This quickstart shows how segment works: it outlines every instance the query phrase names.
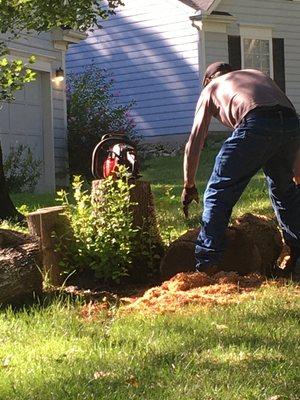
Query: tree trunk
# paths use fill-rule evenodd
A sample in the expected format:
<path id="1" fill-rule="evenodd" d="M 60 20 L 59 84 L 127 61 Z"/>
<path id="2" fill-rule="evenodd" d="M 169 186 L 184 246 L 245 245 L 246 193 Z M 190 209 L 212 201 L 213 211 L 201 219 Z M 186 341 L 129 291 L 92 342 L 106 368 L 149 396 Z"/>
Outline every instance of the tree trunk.
<path id="1" fill-rule="evenodd" d="M 18 221 L 21 222 L 24 220 L 24 216 L 20 213 L 17 210 L 11 200 L 8 191 L 6 184 L 3 167 L 3 160 L 1 144 L 0 142 L 0 220 L 9 219 L 13 219 Z"/>
<path id="2" fill-rule="evenodd" d="M 0 229 L 0 304 L 14 303 L 18 303 L 28 297 L 32 297 L 34 293 L 38 294 L 42 292 L 42 276 L 39 270 L 41 263 L 39 242 L 36 238 L 13 231 Z"/>
<path id="3" fill-rule="evenodd" d="M 242 275 L 253 273 L 258 273 L 262 275 L 270 275 L 273 267 L 282 252 L 283 244 L 280 232 L 275 222 L 271 219 L 264 216 L 254 215 L 247 213 L 236 220 L 226 231 L 226 251 L 216 267 L 216 271 L 234 271 Z M 196 267 L 195 252 L 195 245 L 199 232 L 199 228 L 195 228 L 190 230 L 181 236 L 171 244 L 164 257 L 160 266 L 162 278 L 166 280 L 181 272 L 194 272 Z"/>
<path id="4" fill-rule="evenodd" d="M 68 226 L 68 222 L 65 216 L 61 214 L 64 209 L 60 205 L 55 207 L 49 207 L 38 210 L 28 215 L 28 223 L 30 234 L 38 236 L 41 240 L 42 258 L 43 271 L 49 281 L 53 285 L 60 285 L 62 282 L 60 262 L 61 260 L 61 256 L 57 249 L 57 241 L 56 237 L 61 238 L 64 234 Z M 54 235 L 55 232 L 56 238 Z"/>

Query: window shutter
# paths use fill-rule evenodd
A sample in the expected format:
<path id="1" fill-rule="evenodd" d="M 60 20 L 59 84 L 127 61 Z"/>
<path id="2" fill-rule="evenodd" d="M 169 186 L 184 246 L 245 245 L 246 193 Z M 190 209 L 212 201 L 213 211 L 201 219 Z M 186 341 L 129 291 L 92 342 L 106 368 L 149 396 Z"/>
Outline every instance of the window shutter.
<path id="1" fill-rule="evenodd" d="M 241 37 L 239 36 L 233 36 L 229 35 L 228 38 L 228 48 L 229 62 L 234 69 L 237 70 L 241 69 Z"/>
<path id="2" fill-rule="evenodd" d="M 284 43 L 284 39 L 282 38 L 274 38 L 272 39 L 273 43 L 273 62 L 274 76 L 274 80 L 284 93 L 286 91 L 285 78 L 285 64 Z"/>

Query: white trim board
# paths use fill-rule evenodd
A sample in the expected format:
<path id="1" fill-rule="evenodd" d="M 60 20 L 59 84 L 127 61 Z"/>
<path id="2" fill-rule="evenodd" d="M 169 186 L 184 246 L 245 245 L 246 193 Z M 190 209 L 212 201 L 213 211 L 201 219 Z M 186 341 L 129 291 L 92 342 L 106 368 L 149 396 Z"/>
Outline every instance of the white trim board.
<path id="1" fill-rule="evenodd" d="M 30 64 L 29 66 L 28 59 L 23 56 L 16 55 L 12 54 L 10 54 L 6 57 L 9 61 L 20 60 L 31 69 L 33 70 L 45 72 L 52 72 L 51 63 L 46 61 L 42 61 L 37 59 L 34 64 Z"/>

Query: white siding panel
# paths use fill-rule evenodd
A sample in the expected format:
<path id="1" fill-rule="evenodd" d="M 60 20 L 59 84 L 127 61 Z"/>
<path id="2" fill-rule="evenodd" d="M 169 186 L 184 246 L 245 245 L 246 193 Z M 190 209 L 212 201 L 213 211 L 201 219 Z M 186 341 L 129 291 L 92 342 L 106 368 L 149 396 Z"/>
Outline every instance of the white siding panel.
<path id="1" fill-rule="evenodd" d="M 284 38 L 285 44 L 286 87 L 286 92 L 288 96 L 294 104 L 299 113 L 300 111 L 300 48 L 299 44 L 300 36 L 300 1 L 274 0 L 222 0 L 217 9 L 217 10 L 231 13 L 237 18 L 237 22 L 241 24 L 251 24 L 270 25 L 272 28 L 273 37 Z"/>
<path id="2" fill-rule="evenodd" d="M 70 48 L 67 57 L 67 65 L 70 70 L 80 71 L 87 65 L 93 64 L 105 68 L 113 73 L 115 81 L 115 91 L 119 93 L 120 99 L 124 104 L 135 99 L 133 112 L 139 133 L 145 136 L 153 136 L 184 133 L 189 133 L 193 120 L 195 106 L 199 93 L 198 58 L 198 34 L 196 29 L 192 27 L 189 16 L 194 13 L 192 9 L 176 0 L 138 0 L 127 0 L 124 8 L 120 8 L 116 16 L 102 23 L 103 29 L 97 30 L 83 42 Z"/>
<path id="3" fill-rule="evenodd" d="M 217 61 L 228 61 L 228 42 L 227 35 L 222 33 L 209 32 L 205 32 L 205 42 L 206 64 L 208 65 Z M 209 130 L 218 132 L 227 131 L 228 129 L 222 125 L 219 121 L 212 117 L 212 119 Z"/>

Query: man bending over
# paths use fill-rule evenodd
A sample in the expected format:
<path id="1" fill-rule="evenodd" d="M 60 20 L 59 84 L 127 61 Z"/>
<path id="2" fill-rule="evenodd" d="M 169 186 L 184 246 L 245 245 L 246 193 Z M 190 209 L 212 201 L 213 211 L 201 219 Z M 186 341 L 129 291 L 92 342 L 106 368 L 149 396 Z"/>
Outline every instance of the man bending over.
<path id="1" fill-rule="evenodd" d="M 204 208 L 202 218 L 202 227 L 197 240 L 195 252 L 197 270 L 207 272 L 217 265 L 225 249 L 225 234 L 233 208 L 252 177 L 262 168 L 267 180 L 271 202 L 283 234 L 286 244 L 291 248 L 291 258 L 283 273 L 296 279 L 300 278 L 300 188 L 295 183 L 293 169 L 300 146 L 300 132 L 299 123 L 294 106 L 273 80 L 260 71 L 249 69 L 234 71 L 228 63 L 217 62 L 207 68 L 203 82 L 204 88 L 197 104 L 194 122 L 190 136 L 185 148 L 184 165 L 184 188 L 182 194 L 182 202 L 186 211 L 191 201 L 199 199 L 195 183 L 195 177 L 201 152 L 208 132 L 208 128 L 212 117 L 217 118 L 222 124 L 233 129 L 233 133 L 224 143 L 215 160 L 213 171 L 204 194 Z"/>

